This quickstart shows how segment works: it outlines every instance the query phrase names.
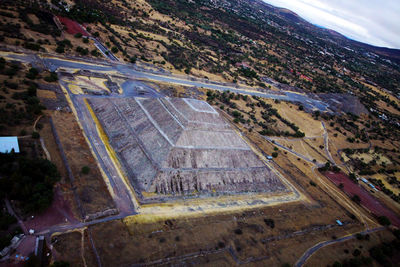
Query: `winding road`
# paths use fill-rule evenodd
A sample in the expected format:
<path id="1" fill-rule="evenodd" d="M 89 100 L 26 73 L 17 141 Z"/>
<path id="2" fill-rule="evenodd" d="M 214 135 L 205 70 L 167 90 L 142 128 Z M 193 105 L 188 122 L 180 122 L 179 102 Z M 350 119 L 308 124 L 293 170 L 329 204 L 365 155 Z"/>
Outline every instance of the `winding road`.
<path id="1" fill-rule="evenodd" d="M 358 233 L 346 236 L 333 240 L 324 241 L 317 244 L 306 251 L 296 263 L 294 266 L 297 267 L 305 266 L 304 265 L 309 258 L 316 252 L 320 249 L 327 246 L 338 243 L 353 239 L 359 234 L 363 235 L 372 233 L 386 229 L 383 227 L 379 227 L 377 228 L 371 229 Z"/>

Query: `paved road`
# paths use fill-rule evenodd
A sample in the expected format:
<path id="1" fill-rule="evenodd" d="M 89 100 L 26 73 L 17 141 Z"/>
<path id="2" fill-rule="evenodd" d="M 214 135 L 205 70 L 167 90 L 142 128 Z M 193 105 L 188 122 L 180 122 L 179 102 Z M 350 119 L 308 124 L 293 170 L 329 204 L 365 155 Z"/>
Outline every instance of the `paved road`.
<path id="1" fill-rule="evenodd" d="M 324 135 L 323 133 L 324 140 L 324 144 L 326 155 L 328 156 L 329 160 L 332 164 L 335 164 L 335 162 L 331 155 L 330 151 L 329 150 L 329 138 L 327 130 L 324 122 L 322 120 L 321 122 L 322 126 L 324 130 Z"/>
<path id="2" fill-rule="evenodd" d="M 90 143 L 92 148 L 96 155 L 97 159 L 108 178 L 111 186 L 114 191 L 113 198 L 120 212 L 130 213 L 136 210 L 137 206 L 135 199 L 130 193 L 124 182 L 120 172 L 110 158 L 106 148 L 98 133 L 95 122 L 93 120 L 90 113 L 86 107 L 82 97 L 71 95 L 71 99 L 76 110 L 80 121 L 85 122 L 81 124 Z"/>
<path id="3" fill-rule="evenodd" d="M 291 149 L 284 146 L 278 142 L 277 142 L 275 138 L 272 138 L 264 136 L 265 139 L 271 142 L 278 147 L 291 153 L 307 162 L 317 165 L 319 167 L 324 165 L 322 164 L 318 164 L 311 159 Z"/>
<path id="4" fill-rule="evenodd" d="M 7 56 L 27 63 L 37 62 L 41 61 L 43 65 L 51 71 L 55 71 L 60 68 L 68 68 L 81 69 L 93 71 L 106 72 L 114 71 L 134 79 L 146 79 L 161 82 L 165 82 L 187 86 L 222 91 L 228 91 L 253 96 L 301 103 L 305 108 L 310 110 L 317 109 L 321 111 L 329 111 L 329 105 L 322 101 L 311 98 L 307 95 L 286 91 L 278 93 L 273 91 L 265 92 L 251 90 L 247 87 L 228 85 L 222 83 L 207 81 L 197 78 L 188 76 L 186 77 L 169 75 L 163 72 L 157 73 L 147 70 L 141 68 L 133 65 L 115 61 L 115 56 L 109 53 L 108 57 L 114 62 L 110 62 L 98 60 L 94 61 L 87 59 L 76 59 L 73 61 L 65 57 L 63 58 L 58 55 L 51 55 L 39 57 L 35 55 L 27 54 L 11 54 Z M 106 48 L 99 42 L 99 47 L 104 52 Z"/>
<path id="5" fill-rule="evenodd" d="M 95 38 L 93 37 L 89 37 L 89 39 L 93 40 L 96 47 L 103 55 L 104 56 L 109 59 L 113 61 L 119 61 L 119 60 L 114 54 L 110 52 L 106 46 L 105 46 L 99 41 Z"/>
<path id="6" fill-rule="evenodd" d="M 379 227 L 379 228 L 370 229 L 363 232 L 354 234 L 340 238 L 333 240 L 326 241 L 319 243 L 316 245 L 307 250 L 302 256 L 296 263 L 294 266 L 296 267 L 300 267 L 304 265 L 309 258 L 317 251 L 322 248 L 330 245 L 333 244 L 346 241 L 355 238 L 357 234 L 363 234 L 363 235 L 379 231 L 380 231 L 386 228 L 383 227 Z"/>
<path id="7" fill-rule="evenodd" d="M 47 235 L 49 236 L 54 233 L 66 232 L 70 230 L 79 229 L 92 225 L 111 221 L 116 220 L 124 219 L 126 217 L 138 214 L 137 212 L 133 212 L 129 213 L 122 213 L 118 215 L 114 216 L 107 217 L 90 221 L 88 222 L 81 222 L 74 224 L 60 225 L 56 225 L 49 228 L 40 232 L 34 234 L 38 236 L 43 235 Z"/>

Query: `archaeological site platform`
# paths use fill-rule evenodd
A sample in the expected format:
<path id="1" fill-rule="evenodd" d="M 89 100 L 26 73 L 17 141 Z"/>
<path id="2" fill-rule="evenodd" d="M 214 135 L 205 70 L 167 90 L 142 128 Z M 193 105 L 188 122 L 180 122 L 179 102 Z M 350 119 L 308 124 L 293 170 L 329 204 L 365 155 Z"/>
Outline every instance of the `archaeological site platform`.
<path id="1" fill-rule="evenodd" d="M 176 98 L 142 98 L 110 97 L 104 98 L 88 97 L 88 101 L 108 138 L 110 144 L 116 154 L 130 184 L 135 191 L 141 203 L 163 201 L 167 199 L 258 193 L 275 194 L 290 193 L 291 189 L 261 160 L 242 136 L 223 118 L 221 114 L 206 102 L 194 99 Z"/>

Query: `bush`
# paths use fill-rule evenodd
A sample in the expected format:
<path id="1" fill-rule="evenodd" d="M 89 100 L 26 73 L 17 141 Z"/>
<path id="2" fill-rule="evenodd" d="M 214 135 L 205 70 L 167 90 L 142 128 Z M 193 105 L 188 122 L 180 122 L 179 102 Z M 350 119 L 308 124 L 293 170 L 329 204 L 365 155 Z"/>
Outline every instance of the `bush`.
<path id="1" fill-rule="evenodd" d="M 57 46 L 56 51 L 55 49 L 56 52 L 61 54 L 65 52 L 65 47 L 63 46 Z"/>
<path id="2" fill-rule="evenodd" d="M 117 47 L 113 46 L 111 49 L 111 52 L 115 54 L 116 53 L 118 53 L 119 49 Z"/>
<path id="3" fill-rule="evenodd" d="M 70 267 L 70 263 L 65 261 L 56 261 L 51 265 L 49 266 L 51 267 Z"/>
<path id="4" fill-rule="evenodd" d="M 272 219 L 264 219 L 264 222 L 265 224 L 273 229 L 275 226 L 274 220 Z"/>
<path id="5" fill-rule="evenodd" d="M 76 38 L 81 38 L 82 37 L 82 33 L 77 33 L 73 36 Z"/>
<path id="6" fill-rule="evenodd" d="M 241 229 L 237 228 L 239 229 L 235 229 L 234 232 L 234 233 L 238 235 L 242 235 L 242 233 L 243 233 Z"/>
<path id="7" fill-rule="evenodd" d="M 273 152 L 272 155 L 272 157 L 277 158 L 278 157 L 278 153 L 277 152 Z"/>
<path id="8" fill-rule="evenodd" d="M 87 166 L 84 166 L 84 168 L 83 166 L 81 170 L 82 174 L 88 175 L 86 174 L 89 174 L 90 170 L 91 169 Z"/>
<path id="9" fill-rule="evenodd" d="M 42 48 L 39 44 L 35 43 L 32 43 L 28 42 L 24 44 L 24 46 L 26 49 L 35 50 L 33 51 L 38 51 Z"/>
<path id="10" fill-rule="evenodd" d="M 357 195 L 353 195 L 353 197 L 351 199 L 358 204 L 360 204 L 361 200 L 361 198 Z"/>
<path id="11" fill-rule="evenodd" d="M 34 131 L 32 134 L 32 138 L 37 139 L 39 139 L 40 138 L 40 134 L 38 132 Z"/>
<path id="12" fill-rule="evenodd" d="M 355 249 L 353 252 L 353 256 L 356 257 L 360 255 L 361 255 L 361 251 L 359 249 Z"/>
<path id="13" fill-rule="evenodd" d="M 79 46 L 76 48 L 76 51 L 82 55 L 87 55 L 89 54 L 89 50 L 87 48 L 83 48 Z"/>
<path id="14" fill-rule="evenodd" d="M 35 68 L 30 68 L 27 74 L 26 75 L 27 78 L 32 80 L 35 79 L 36 79 L 36 78 L 39 73 L 39 71 Z"/>
<path id="15" fill-rule="evenodd" d="M 311 181 L 310 180 L 310 185 L 316 187 L 314 186 L 318 186 L 317 185 L 315 182 Z"/>
<path id="16" fill-rule="evenodd" d="M 51 72 L 48 77 L 47 75 L 44 79 L 45 81 L 50 82 L 54 82 L 58 81 L 58 78 L 57 73 L 53 72 Z"/>
<path id="17" fill-rule="evenodd" d="M 97 57 L 101 54 L 96 50 L 98 49 L 94 49 L 89 53 L 93 56 Z"/>
<path id="18" fill-rule="evenodd" d="M 385 216 L 380 216 L 377 218 L 379 223 L 384 226 L 388 226 L 391 225 L 391 221 Z"/>

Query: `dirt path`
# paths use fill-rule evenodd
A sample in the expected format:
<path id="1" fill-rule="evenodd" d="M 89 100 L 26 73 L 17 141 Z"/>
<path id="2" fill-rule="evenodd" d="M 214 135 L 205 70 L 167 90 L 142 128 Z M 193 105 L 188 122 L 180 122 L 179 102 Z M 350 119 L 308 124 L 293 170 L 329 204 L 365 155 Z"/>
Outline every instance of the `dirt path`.
<path id="1" fill-rule="evenodd" d="M 24 223 L 20 218 L 15 212 L 13 209 L 11 204 L 9 200 L 7 199 L 5 199 L 5 202 L 7 210 L 9 213 L 10 214 L 16 218 L 17 218 L 18 222 L 18 223 L 23 231 L 25 235 L 27 235 L 29 234 L 27 229 Z"/>
<path id="2" fill-rule="evenodd" d="M 349 235 L 333 240 L 324 241 L 317 244 L 306 251 L 296 263 L 294 266 L 296 267 L 300 267 L 304 265 L 309 258 L 320 249 L 327 246 L 338 243 L 346 241 L 352 239 L 356 237 L 356 235 L 361 234 L 363 235 L 368 234 L 386 229 L 383 227 L 379 227 L 362 232 Z"/>

